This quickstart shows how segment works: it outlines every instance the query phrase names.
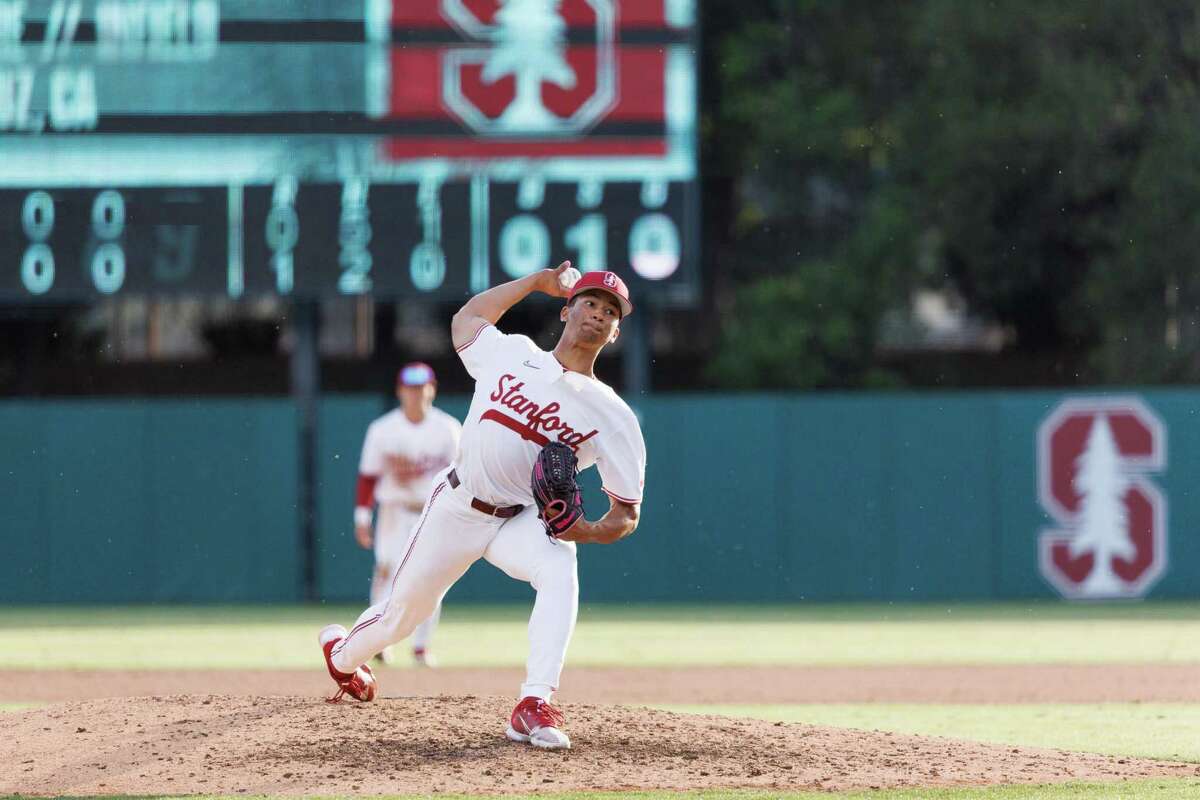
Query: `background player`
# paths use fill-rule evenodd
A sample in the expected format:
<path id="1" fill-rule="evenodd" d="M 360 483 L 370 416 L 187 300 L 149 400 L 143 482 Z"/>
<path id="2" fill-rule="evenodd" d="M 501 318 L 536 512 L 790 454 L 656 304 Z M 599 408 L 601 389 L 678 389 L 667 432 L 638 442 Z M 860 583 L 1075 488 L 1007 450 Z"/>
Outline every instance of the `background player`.
<path id="1" fill-rule="evenodd" d="M 480 557 L 537 590 L 528 630 L 530 649 L 525 680 L 506 732 L 509 738 L 544 748 L 569 748 L 561 713 L 550 702 L 557 688 L 579 605 L 575 542 L 612 543 L 632 533 L 637 527 L 645 472 L 645 446 L 635 414 L 611 389 L 594 377 L 594 363 L 603 347 L 617 339 L 620 320 L 632 311 L 626 286 L 613 272 L 593 272 L 583 277 L 567 263 L 490 289 L 470 299 L 453 318 L 451 333 L 457 351 L 476 385 L 455 465 L 439 475 L 386 598 L 365 611 L 349 634 L 341 625 L 328 625 L 318 635 L 330 675 L 340 687 L 333 700 L 346 693 L 360 700 L 373 700 L 378 687 L 366 661 L 390 644 L 403 638 L 428 616 L 449 587 Z M 581 470 L 596 464 L 611 502 L 608 512 L 595 523 L 581 518 L 556 539 L 549 537 L 533 503 L 530 471 L 539 451 L 552 440 L 573 448 Z M 502 334 L 494 325 L 508 309 L 534 291 L 569 299 L 558 313 L 565 326 L 553 352 L 542 351 L 526 336 Z"/>
<path id="2" fill-rule="evenodd" d="M 371 423 L 367 431 L 360 460 L 354 516 L 356 540 L 364 548 L 374 547 L 375 564 L 370 591 L 371 606 L 383 600 L 412 531 L 427 498 L 435 475 L 451 463 L 457 453 L 462 427 L 456 418 L 432 406 L 437 392 L 434 371 L 424 363 L 414 362 L 404 366 L 397 375 L 396 395 L 401 405 Z M 442 609 L 439 600 L 435 609 L 412 633 L 412 653 L 417 665 L 434 666 L 430 645 Z M 390 646 L 379 653 L 380 659 L 389 664 L 393 655 Z M 379 508 L 372 536 L 372 506 L 377 503 Z"/>

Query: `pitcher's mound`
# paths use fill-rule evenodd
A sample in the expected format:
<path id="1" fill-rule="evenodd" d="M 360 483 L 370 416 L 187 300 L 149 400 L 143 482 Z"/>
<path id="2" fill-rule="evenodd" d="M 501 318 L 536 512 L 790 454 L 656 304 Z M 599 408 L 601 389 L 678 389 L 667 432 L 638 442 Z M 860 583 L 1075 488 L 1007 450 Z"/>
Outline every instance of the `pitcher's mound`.
<path id="1" fill-rule="evenodd" d="M 508 741 L 503 733 L 513 700 L 494 697 L 381 698 L 372 704 L 328 705 L 315 698 L 200 696 L 109 698 L 5 714 L 5 735 L 0 742 L 0 793 L 60 795 L 123 794 L 277 794 L 340 795 L 531 792 L 535 790 L 771 787 L 783 789 L 822 789 L 1047 782 L 1196 775 L 1196 766 L 920 737 L 667 712 L 620 706 L 564 705 L 573 749 L 548 753 Z"/>

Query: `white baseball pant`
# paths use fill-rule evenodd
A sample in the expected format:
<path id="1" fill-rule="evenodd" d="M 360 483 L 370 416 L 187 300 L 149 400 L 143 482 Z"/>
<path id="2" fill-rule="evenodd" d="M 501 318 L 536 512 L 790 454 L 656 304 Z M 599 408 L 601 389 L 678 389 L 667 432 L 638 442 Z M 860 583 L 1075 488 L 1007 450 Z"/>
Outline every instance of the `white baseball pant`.
<path id="1" fill-rule="evenodd" d="M 396 570 L 402 559 L 417 523 L 421 517 L 421 511 L 410 510 L 400 503 L 384 503 L 379 506 L 374 533 L 374 544 L 375 570 L 371 580 L 370 603 L 373 607 L 385 598 Z M 424 651 L 428 649 L 440 619 L 441 606 L 440 599 L 432 614 L 418 625 L 413 631 L 410 644 L 414 651 Z"/>
<path id="2" fill-rule="evenodd" d="M 480 556 L 515 579 L 529 582 L 537 593 L 528 628 L 530 648 L 526 676 L 519 697 L 534 696 L 550 700 L 557 688 L 578 611 L 578 585 L 575 544 L 549 540 L 533 506 L 506 520 L 484 514 L 470 506 L 471 498 L 464 484 L 452 489 L 446 479 L 449 468 L 438 474 L 433 489 L 399 564 L 388 597 L 364 611 L 347 637 L 332 650 L 333 667 L 349 674 L 385 647 L 408 636 L 419 623 L 429 616 L 445 593 Z"/>

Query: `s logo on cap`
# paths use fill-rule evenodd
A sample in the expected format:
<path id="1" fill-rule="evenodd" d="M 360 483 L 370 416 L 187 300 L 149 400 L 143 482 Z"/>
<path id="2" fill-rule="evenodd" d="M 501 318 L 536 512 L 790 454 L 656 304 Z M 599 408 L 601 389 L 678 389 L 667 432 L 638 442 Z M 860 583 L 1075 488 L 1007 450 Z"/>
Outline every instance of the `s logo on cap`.
<path id="1" fill-rule="evenodd" d="M 632 312 L 633 307 L 629 297 L 628 289 L 622 280 L 616 273 L 609 271 L 591 271 L 584 273 L 574 286 L 568 299 L 573 299 L 576 295 L 589 290 L 599 290 L 611 294 L 617 301 L 620 307 L 622 316 L 626 316 Z"/>

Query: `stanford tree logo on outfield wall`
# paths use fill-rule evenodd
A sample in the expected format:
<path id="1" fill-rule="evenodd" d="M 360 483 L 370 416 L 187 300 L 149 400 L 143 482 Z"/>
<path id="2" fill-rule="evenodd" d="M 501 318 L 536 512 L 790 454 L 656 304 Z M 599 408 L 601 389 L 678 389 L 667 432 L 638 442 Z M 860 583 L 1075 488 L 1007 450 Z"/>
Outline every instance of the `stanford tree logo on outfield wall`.
<path id="1" fill-rule="evenodd" d="M 1042 575 L 1067 599 L 1133 598 L 1143 596 L 1163 574 L 1167 566 L 1167 498 L 1148 475 L 1164 471 L 1167 461 L 1167 431 L 1158 417 L 1137 397 L 1089 398 L 1066 399 L 1043 421 L 1038 432 L 1038 487 L 1040 504 L 1058 526 L 1042 531 L 1039 538 L 1039 562 Z"/>

